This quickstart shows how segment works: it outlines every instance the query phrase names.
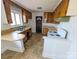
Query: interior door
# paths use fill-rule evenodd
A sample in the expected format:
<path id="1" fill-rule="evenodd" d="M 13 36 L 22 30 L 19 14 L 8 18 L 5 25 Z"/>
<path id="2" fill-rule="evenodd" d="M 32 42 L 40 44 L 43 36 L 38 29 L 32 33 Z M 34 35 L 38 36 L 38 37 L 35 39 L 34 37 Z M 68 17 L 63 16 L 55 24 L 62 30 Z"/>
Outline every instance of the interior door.
<path id="1" fill-rule="evenodd" d="M 38 33 L 42 33 L 42 16 L 36 16 L 36 32 Z"/>

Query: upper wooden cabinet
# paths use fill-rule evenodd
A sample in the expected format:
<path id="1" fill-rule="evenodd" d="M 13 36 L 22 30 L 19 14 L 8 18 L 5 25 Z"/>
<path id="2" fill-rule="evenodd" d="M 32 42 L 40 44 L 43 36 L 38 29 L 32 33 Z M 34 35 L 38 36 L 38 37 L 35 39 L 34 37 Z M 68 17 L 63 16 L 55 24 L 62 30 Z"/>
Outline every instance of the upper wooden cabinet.
<path id="1" fill-rule="evenodd" d="M 27 10 L 23 8 L 22 9 L 22 18 L 27 24 L 28 20 L 28 19 L 32 19 L 32 13 Z"/>
<path id="2" fill-rule="evenodd" d="M 27 15 L 29 19 L 32 19 L 32 13 L 28 11 L 26 11 Z"/>
<path id="3" fill-rule="evenodd" d="M 44 18 L 46 19 L 50 19 L 54 17 L 52 15 L 54 14 L 51 12 L 44 12 Z"/>
<path id="4" fill-rule="evenodd" d="M 50 23 L 54 21 L 53 18 L 53 13 L 51 12 L 44 12 L 44 18 L 46 21 L 46 22 Z"/>
<path id="5" fill-rule="evenodd" d="M 11 7 L 10 9 L 11 5 L 11 1 L 9 0 L 3 0 L 5 10 L 7 19 L 7 21 L 9 24 L 12 23 L 11 12 Z"/>
<path id="6" fill-rule="evenodd" d="M 24 9 L 22 9 L 22 19 L 24 23 L 28 23 L 28 18 L 26 14 L 26 10 Z"/>
<path id="7" fill-rule="evenodd" d="M 44 19 L 49 23 L 58 23 L 60 22 L 56 22 L 55 19 L 56 18 L 63 17 L 61 16 L 66 16 L 68 8 L 69 2 L 69 0 L 62 0 L 61 2 L 56 9 L 52 12 L 44 12 Z"/>
<path id="8" fill-rule="evenodd" d="M 54 19 L 57 18 L 64 16 L 66 16 L 68 8 L 69 2 L 69 0 L 62 0 L 60 4 L 59 3 L 58 7 L 54 10 L 53 15 L 54 13 L 53 17 Z"/>

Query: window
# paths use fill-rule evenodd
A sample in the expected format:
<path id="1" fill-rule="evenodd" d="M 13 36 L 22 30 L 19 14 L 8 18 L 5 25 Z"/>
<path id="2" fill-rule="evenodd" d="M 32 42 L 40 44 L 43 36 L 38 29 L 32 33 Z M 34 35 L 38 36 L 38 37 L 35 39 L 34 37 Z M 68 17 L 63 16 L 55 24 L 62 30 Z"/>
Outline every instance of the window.
<path id="1" fill-rule="evenodd" d="M 20 13 L 12 12 L 11 11 L 12 21 L 11 25 L 18 25 L 22 24 L 21 20 L 20 16 L 21 18 Z"/>
<path id="2" fill-rule="evenodd" d="M 15 14 L 16 22 L 18 24 L 20 24 L 20 15 L 19 14 Z"/>
<path id="3" fill-rule="evenodd" d="M 15 25 L 14 13 L 11 13 L 12 19 L 12 24 L 10 25 Z"/>
<path id="4" fill-rule="evenodd" d="M 26 17 L 27 16 L 23 15 L 23 20 L 25 24 L 26 22 Z"/>
<path id="5" fill-rule="evenodd" d="M 11 11 L 12 23 L 9 25 L 22 25 L 23 24 L 22 19 L 22 12 L 20 8 L 15 5 L 12 5 L 11 7 Z"/>

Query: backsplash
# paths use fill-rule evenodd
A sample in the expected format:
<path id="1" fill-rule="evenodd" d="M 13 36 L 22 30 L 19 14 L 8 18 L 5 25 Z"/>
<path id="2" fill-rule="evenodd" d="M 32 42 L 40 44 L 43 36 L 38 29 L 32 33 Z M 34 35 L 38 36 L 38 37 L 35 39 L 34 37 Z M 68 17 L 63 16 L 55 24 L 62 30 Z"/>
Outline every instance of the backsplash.
<path id="1" fill-rule="evenodd" d="M 54 27 L 52 26 L 56 27 L 60 24 L 56 24 L 48 23 L 43 23 L 42 26 L 45 26 Z"/>
<path id="2" fill-rule="evenodd" d="M 8 24 L 1 24 L 1 30 L 5 30 L 10 28 L 12 27 Z"/>
<path id="3" fill-rule="evenodd" d="M 5 24 L 1 24 L 1 30 L 6 30 L 12 28 L 19 29 L 19 27 L 29 27 L 29 24 L 17 25 L 13 25 Z"/>

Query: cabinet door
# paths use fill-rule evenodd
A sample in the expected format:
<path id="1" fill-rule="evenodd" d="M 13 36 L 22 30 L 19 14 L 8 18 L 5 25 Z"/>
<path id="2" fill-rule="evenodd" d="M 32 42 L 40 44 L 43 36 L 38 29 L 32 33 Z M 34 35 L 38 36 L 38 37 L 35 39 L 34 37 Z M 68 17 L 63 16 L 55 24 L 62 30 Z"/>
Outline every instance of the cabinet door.
<path id="1" fill-rule="evenodd" d="M 46 22 L 51 23 L 55 20 L 54 19 L 53 16 L 54 18 L 53 12 L 44 12 L 44 18 Z"/>
<path id="2" fill-rule="evenodd" d="M 22 11 L 22 18 L 25 23 L 28 23 L 28 19 L 32 19 L 32 13 L 23 8 Z"/>
<path id="3" fill-rule="evenodd" d="M 28 11 L 27 12 L 28 19 L 32 19 L 32 13 Z"/>
<path id="4" fill-rule="evenodd" d="M 11 5 L 11 1 L 9 0 L 3 0 L 4 5 L 6 14 L 7 20 L 9 24 L 12 23 L 11 12 L 11 7 L 10 9 Z"/>
<path id="5" fill-rule="evenodd" d="M 43 34 L 47 35 L 49 29 L 47 28 L 43 28 Z"/>
<path id="6" fill-rule="evenodd" d="M 47 12 L 44 12 L 44 19 L 47 20 Z"/>
<path id="7" fill-rule="evenodd" d="M 28 17 L 25 9 L 22 9 L 22 18 L 24 23 L 28 23 Z"/>
<path id="8" fill-rule="evenodd" d="M 29 12 L 29 19 L 32 19 L 32 14 L 33 13 Z"/>

